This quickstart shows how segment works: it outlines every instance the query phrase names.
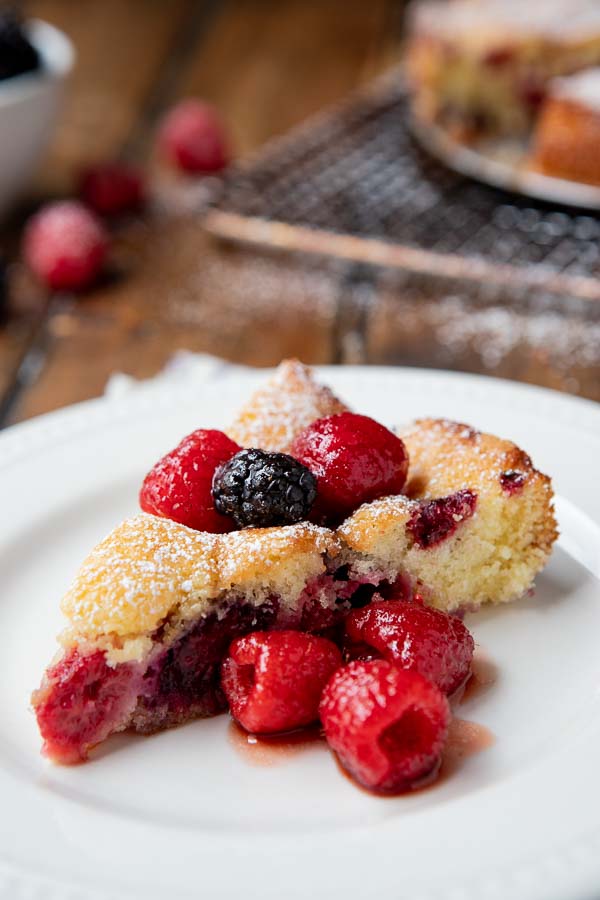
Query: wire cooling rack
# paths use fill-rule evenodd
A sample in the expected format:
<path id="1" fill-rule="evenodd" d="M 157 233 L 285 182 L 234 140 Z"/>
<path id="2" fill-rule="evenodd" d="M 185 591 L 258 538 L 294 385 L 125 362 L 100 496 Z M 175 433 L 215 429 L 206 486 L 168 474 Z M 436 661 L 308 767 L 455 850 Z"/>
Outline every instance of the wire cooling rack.
<path id="1" fill-rule="evenodd" d="M 230 238 L 324 253 L 437 274 L 498 281 L 513 277 L 583 296 L 600 297 L 600 220 L 593 214 L 510 195 L 450 171 L 426 153 L 412 136 L 406 91 L 399 75 L 388 75 L 377 86 L 271 144 L 250 163 L 234 170 L 225 182 L 223 193 L 206 221 L 209 230 Z"/>
<path id="2" fill-rule="evenodd" d="M 344 261 L 338 326 L 341 330 L 340 360 L 450 367 L 526 380 L 600 399 L 600 219 L 593 213 L 516 196 L 469 179 L 444 167 L 424 150 L 411 133 L 407 95 L 400 75 L 392 72 L 369 89 L 268 145 L 253 159 L 231 171 L 205 220 L 207 230 L 223 238 L 260 246 L 332 257 Z"/>

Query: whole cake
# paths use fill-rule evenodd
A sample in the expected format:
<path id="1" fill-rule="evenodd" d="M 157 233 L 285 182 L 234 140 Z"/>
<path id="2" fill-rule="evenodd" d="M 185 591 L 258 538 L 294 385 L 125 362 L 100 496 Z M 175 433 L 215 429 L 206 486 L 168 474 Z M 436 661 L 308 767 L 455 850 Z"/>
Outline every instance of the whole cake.
<path id="1" fill-rule="evenodd" d="M 412 87 L 415 114 L 426 121 L 438 123 L 460 140 L 467 141 L 488 135 L 514 135 L 526 133 L 530 128 L 544 99 L 550 79 L 600 64 L 600 5 L 594 0 L 545 0 L 525 4 L 520 0 L 421 0 L 414 8 L 409 25 L 407 68 Z"/>
<path id="2" fill-rule="evenodd" d="M 600 144 L 600 66 L 572 76 L 553 80 L 550 85 L 538 119 L 534 134 L 531 158 L 531 167 L 551 176 L 600 186 L 600 157 L 598 151 Z"/>
<path id="3" fill-rule="evenodd" d="M 309 369 L 286 361 L 231 425 L 229 438 L 220 432 L 194 432 L 152 469 L 141 488 L 142 512 L 121 524 L 89 554 L 61 604 L 69 625 L 60 637 L 61 648 L 32 697 L 46 755 L 55 762 L 72 763 L 85 759 L 93 747 L 113 733 L 127 729 L 148 733 L 223 710 L 227 706 L 218 672 L 233 640 L 251 632 L 290 629 L 300 632 L 333 635 L 353 609 L 402 598 L 450 613 L 514 600 L 526 593 L 549 557 L 556 534 L 551 481 L 535 469 L 528 455 L 510 442 L 446 420 L 422 419 L 395 435 L 374 420 L 352 413 L 328 390 L 315 382 Z M 200 510 L 210 531 L 181 524 Z M 269 527 L 239 527 L 270 515 L 278 523 Z M 399 676 L 378 664 L 375 673 L 389 684 Z M 182 484 L 196 503 L 189 510 L 179 492 Z"/>

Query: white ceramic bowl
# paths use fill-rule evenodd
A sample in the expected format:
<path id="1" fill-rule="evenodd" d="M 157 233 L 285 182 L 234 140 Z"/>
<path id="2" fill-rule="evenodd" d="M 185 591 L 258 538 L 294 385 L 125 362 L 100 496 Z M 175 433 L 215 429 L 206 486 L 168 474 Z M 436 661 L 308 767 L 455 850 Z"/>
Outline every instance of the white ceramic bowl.
<path id="1" fill-rule="evenodd" d="M 69 39 L 61 32 L 52 26 L 39 20 L 31 20 L 26 25 L 29 38 L 40 54 L 42 64 L 40 69 L 0 81 L 0 217 L 4 215 L 27 183 L 50 139 L 62 96 L 65 79 L 72 67 L 74 59 L 74 49 Z"/>

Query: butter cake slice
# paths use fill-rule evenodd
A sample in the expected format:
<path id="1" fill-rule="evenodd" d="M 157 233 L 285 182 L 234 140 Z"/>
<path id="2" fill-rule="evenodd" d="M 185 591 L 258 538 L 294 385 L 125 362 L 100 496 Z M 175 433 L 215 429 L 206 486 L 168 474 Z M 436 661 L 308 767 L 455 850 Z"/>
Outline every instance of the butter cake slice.
<path id="1" fill-rule="evenodd" d="M 290 628 L 317 633 L 337 627 L 352 607 L 365 605 L 373 596 L 411 599 L 417 592 L 429 604 L 448 611 L 471 609 L 486 603 L 503 603 L 525 594 L 548 559 L 556 534 L 550 479 L 536 470 L 528 456 L 512 443 L 447 420 L 422 419 L 400 433 L 410 457 L 408 481 L 403 495 L 382 497 L 357 509 L 336 531 L 305 522 L 280 527 L 252 528 L 220 534 L 197 531 L 165 518 L 144 514 L 125 521 L 96 547 L 83 564 L 61 604 L 69 625 L 60 637 L 61 649 L 31 698 L 47 756 L 57 763 L 74 763 L 88 758 L 89 750 L 113 733 L 129 729 L 146 734 L 225 709 L 218 668 L 233 638 L 251 631 Z M 236 420 L 229 432 L 239 444 L 288 450 L 295 437 L 316 418 L 344 412 L 347 408 L 326 388 L 316 384 L 310 371 L 294 361 L 283 364 Z"/>

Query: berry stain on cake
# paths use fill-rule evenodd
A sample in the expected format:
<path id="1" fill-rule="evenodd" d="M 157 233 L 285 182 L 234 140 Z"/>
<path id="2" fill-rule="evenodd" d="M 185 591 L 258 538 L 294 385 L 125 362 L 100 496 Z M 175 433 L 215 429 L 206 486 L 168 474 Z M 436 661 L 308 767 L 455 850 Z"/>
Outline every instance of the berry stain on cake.
<path id="1" fill-rule="evenodd" d="M 414 512 L 407 526 L 415 541 L 423 550 L 438 544 L 455 533 L 461 523 L 470 518 L 475 512 L 477 497 L 472 491 L 466 489 L 444 498 L 440 498 L 425 502 Z"/>

